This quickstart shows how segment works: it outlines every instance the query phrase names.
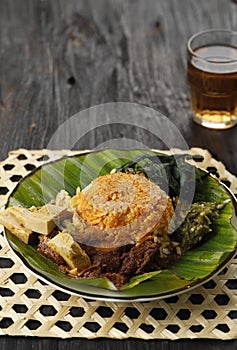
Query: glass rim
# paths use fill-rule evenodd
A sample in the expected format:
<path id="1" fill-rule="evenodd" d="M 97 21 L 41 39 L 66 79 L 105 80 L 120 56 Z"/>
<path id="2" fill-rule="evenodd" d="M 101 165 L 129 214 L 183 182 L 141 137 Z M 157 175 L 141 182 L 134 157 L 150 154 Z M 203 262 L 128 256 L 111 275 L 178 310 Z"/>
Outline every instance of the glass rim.
<path id="1" fill-rule="evenodd" d="M 232 59 L 228 61 L 223 61 L 218 62 L 214 61 L 211 59 L 204 58 L 195 53 L 195 52 L 191 47 L 191 42 L 199 36 L 210 33 L 223 33 L 233 35 L 237 37 L 237 31 L 236 31 L 229 29 L 221 29 L 215 28 L 217 29 L 210 29 L 201 31 L 196 33 L 190 37 L 187 43 L 187 46 L 188 52 L 192 54 L 192 55 L 200 60 L 210 63 L 214 65 L 237 63 L 237 57 L 236 59 Z"/>

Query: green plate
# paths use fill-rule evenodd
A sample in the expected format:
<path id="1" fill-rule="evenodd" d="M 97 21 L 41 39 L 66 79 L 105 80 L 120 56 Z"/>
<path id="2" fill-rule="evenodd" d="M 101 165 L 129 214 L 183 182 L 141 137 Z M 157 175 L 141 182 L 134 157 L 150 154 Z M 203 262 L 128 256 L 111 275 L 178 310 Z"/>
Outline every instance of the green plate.
<path id="1" fill-rule="evenodd" d="M 229 198 L 233 199 L 221 210 L 221 216 L 213 223 L 213 231 L 208 240 L 201 245 L 187 252 L 177 261 L 169 265 L 165 270 L 148 273 L 134 279 L 122 291 L 115 290 L 113 285 L 106 279 L 100 278 L 74 279 L 58 271 L 56 265 L 36 252 L 36 247 L 24 244 L 9 231 L 4 232 L 9 245 L 27 267 L 41 279 L 68 293 L 99 300 L 116 301 L 148 301 L 172 296 L 178 294 L 202 284 L 219 272 L 235 254 L 237 237 L 235 208 L 236 200 L 233 195 L 226 190 L 225 186 L 208 174 L 201 184 L 197 184 L 195 192 L 196 197 L 208 201 L 221 202 Z M 32 172 L 21 181 L 9 198 L 7 206 L 18 205 L 25 207 L 41 206 L 53 199 L 61 189 L 65 189 L 70 195 L 74 195 L 78 186 L 84 189 L 96 176 L 107 174 L 114 168 L 118 167 L 144 153 L 151 153 L 151 151 L 106 149 L 101 151 L 88 153 L 62 158 L 56 161 L 46 164 Z"/>

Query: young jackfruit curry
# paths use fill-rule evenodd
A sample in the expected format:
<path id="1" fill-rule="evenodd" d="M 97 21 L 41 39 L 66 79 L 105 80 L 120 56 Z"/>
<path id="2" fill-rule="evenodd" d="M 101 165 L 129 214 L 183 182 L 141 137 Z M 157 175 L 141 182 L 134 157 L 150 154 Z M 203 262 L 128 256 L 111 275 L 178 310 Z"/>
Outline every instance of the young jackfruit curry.
<path id="1" fill-rule="evenodd" d="M 0 214 L 0 223 L 26 244 L 37 241 L 37 251 L 57 265 L 58 269 L 74 278 L 106 277 L 120 290 L 133 276 L 166 268 L 169 263 L 178 259 L 188 250 L 200 242 L 211 230 L 211 224 L 218 216 L 225 203 L 221 204 L 203 202 L 193 203 L 187 213 L 184 221 L 174 233 L 169 234 L 168 229 L 174 214 L 174 200 L 160 188 L 158 184 L 148 178 L 140 171 L 118 171 L 96 178 L 92 183 L 82 190 L 78 188 L 76 193 L 72 198 L 65 190 L 60 191 L 54 200 L 40 208 L 9 207 Z"/>

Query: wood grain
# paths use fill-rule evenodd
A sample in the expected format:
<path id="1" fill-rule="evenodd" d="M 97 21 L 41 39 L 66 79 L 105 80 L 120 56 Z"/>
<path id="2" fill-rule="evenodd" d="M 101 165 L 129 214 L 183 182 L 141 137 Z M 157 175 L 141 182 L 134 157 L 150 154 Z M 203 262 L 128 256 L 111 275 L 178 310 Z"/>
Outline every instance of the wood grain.
<path id="1" fill-rule="evenodd" d="M 122 101 L 137 103 L 152 107 L 166 115 L 179 129 L 189 146 L 197 146 L 209 149 L 217 158 L 224 162 L 230 171 L 237 174 L 236 150 L 237 146 L 237 127 L 224 131 L 206 130 L 192 122 L 189 104 L 189 92 L 186 79 L 186 42 L 191 35 L 200 30 L 217 27 L 237 29 L 237 3 L 229 0 L 146 0 L 68 0 L 0 0 L 0 158 L 4 160 L 9 150 L 23 147 L 31 149 L 46 147 L 53 134 L 62 123 L 81 110 L 101 103 Z M 77 148 L 93 148 L 110 139 L 118 137 L 136 139 L 148 147 L 159 148 L 162 142 L 146 130 L 125 125 L 112 125 L 95 129 L 77 142 Z M 129 349 L 140 346 L 144 349 L 189 349 L 190 341 L 180 341 L 173 343 L 166 341 L 142 342 L 135 340 L 121 342 L 108 340 L 90 341 L 80 340 L 81 349 L 106 349 L 113 346 L 118 349 Z M 14 346 L 15 349 L 42 349 L 53 344 L 54 348 L 74 348 L 79 342 L 73 340 L 65 341 L 26 339 L 0 337 L 0 348 L 7 350 Z M 195 342 L 195 349 L 200 349 L 208 345 L 208 349 L 235 349 L 237 343 L 205 342 Z"/>
<path id="2" fill-rule="evenodd" d="M 2 160 L 6 156 L 8 151 L 19 147 L 34 148 L 46 147 L 51 136 L 60 124 L 76 113 L 88 107 L 101 103 L 113 101 L 125 101 L 134 102 L 150 106 L 164 113 L 179 129 L 190 146 L 200 146 L 208 149 L 227 164 L 230 171 L 237 173 L 237 166 L 233 158 L 236 147 L 236 128 L 225 131 L 210 131 L 196 125 L 191 121 L 191 114 L 189 106 L 189 93 L 186 78 L 186 43 L 189 36 L 200 30 L 213 27 L 234 28 L 236 24 L 236 6 L 233 2 L 224 0 L 196 1 L 175 0 L 163 1 L 149 1 L 149 7 L 145 1 L 111 1 L 107 0 L 93 1 L 31 1 L 23 0 L 7 1 L 1 0 L 0 5 L 1 27 L 1 91 L 0 126 L 1 138 L 0 143 Z M 159 141 L 142 130 L 128 130 L 122 126 L 115 131 L 130 138 L 137 138 L 149 147 L 156 147 L 160 145 Z M 108 137 L 104 131 L 98 130 L 82 140 L 78 147 L 85 148 L 94 148 Z"/>

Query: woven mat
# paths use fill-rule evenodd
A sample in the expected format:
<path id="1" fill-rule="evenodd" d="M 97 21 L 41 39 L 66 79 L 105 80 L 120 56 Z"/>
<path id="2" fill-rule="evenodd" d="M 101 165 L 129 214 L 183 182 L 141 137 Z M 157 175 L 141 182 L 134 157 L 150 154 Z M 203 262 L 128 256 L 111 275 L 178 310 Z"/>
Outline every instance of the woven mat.
<path id="1" fill-rule="evenodd" d="M 217 277 L 200 287 L 177 296 L 162 300 L 142 303 L 134 303 L 130 302 L 122 303 L 88 300 L 61 292 L 37 279 L 18 259 L 9 249 L 4 237 L 0 233 L 0 335 L 16 335 L 65 338 L 74 337 L 94 338 L 103 337 L 121 339 L 130 337 L 145 339 L 168 339 L 195 338 L 232 339 L 237 338 L 237 255 Z M 70 155 L 76 153 L 69 151 L 47 151 L 47 157 L 44 159 L 45 150 L 32 151 L 21 149 L 11 152 L 6 160 L 0 163 L 0 207 L 4 206 L 9 195 L 19 180 L 36 167 L 46 162 L 59 158 L 63 155 Z M 226 170 L 223 164 L 215 160 L 206 150 L 195 148 L 189 151 L 193 154 L 200 154 L 204 156 L 204 161 L 198 165 L 203 168 L 214 167 L 218 170 L 221 179 L 225 180 L 233 192 L 237 194 L 237 179 Z"/>

